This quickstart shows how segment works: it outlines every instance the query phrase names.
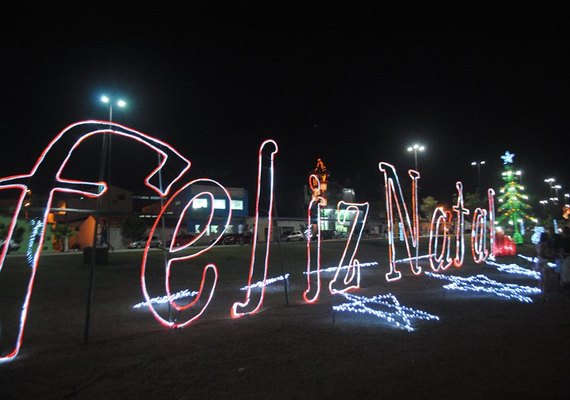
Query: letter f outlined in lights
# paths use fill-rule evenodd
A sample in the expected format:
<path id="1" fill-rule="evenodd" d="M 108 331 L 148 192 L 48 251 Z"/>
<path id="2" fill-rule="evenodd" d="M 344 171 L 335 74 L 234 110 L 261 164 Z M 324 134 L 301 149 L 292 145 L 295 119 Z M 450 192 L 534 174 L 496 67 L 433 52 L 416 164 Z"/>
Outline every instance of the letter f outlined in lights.
<path id="1" fill-rule="evenodd" d="M 190 167 L 190 162 L 169 145 L 153 137 L 118 124 L 105 121 L 90 120 L 74 123 L 62 130 L 45 148 L 28 174 L 0 178 L 0 190 L 19 190 L 20 194 L 17 200 L 0 256 L 0 273 L 4 269 L 8 245 L 14 232 L 17 220 L 35 220 L 26 259 L 28 268 L 27 279 L 21 279 L 17 283 L 0 279 L 1 285 L 11 285 L 11 292 L 18 291 L 17 301 L 21 303 L 19 318 L 4 314 L 0 314 L 0 322 L 4 328 L 11 327 L 17 332 L 7 338 L 5 334 L 3 348 L 10 348 L 6 354 L 0 354 L 0 363 L 13 360 L 20 350 L 36 273 L 44 242 L 49 214 L 55 193 L 66 193 L 95 198 L 102 196 L 107 190 L 107 184 L 103 182 L 89 182 L 64 178 L 63 174 L 68 161 L 80 145 L 87 139 L 95 135 L 106 134 L 125 137 L 143 144 L 159 154 L 159 164 L 145 179 L 144 184 L 161 196 L 166 196 L 174 184 Z M 39 199 L 45 200 L 45 205 L 35 218 L 30 218 L 30 213 L 23 205 L 28 193 L 32 193 Z M 167 177 L 164 168 L 167 162 L 175 173 Z M 167 184 L 162 190 L 161 180 Z M 159 170 L 165 173 L 159 176 Z M 8 268 L 17 268 L 11 264 Z M 37 239 L 37 246 L 33 243 Z"/>

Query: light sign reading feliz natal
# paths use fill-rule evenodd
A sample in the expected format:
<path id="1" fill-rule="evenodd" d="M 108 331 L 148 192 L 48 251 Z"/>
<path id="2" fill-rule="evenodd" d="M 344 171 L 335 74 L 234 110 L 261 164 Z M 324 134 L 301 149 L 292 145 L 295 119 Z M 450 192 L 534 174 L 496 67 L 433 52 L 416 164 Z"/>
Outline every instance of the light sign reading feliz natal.
<path id="1" fill-rule="evenodd" d="M 181 188 L 175 192 L 163 206 L 149 234 L 151 238 L 166 216 L 170 215 L 176 203 L 185 202 L 177 221 L 164 274 L 165 297 L 172 308 L 181 314 L 175 323 L 160 314 L 149 294 L 147 267 L 149 240 L 144 252 L 141 269 L 141 285 L 146 305 L 156 320 L 165 327 L 182 328 L 199 319 L 214 297 L 218 276 L 218 267 L 210 263 L 203 268 L 202 278 L 194 299 L 188 304 L 182 305 L 176 301 L 180 297 L 171 292 L 171 272 L 173 267 L 208 252 L 221 237 L 224 231 L 219 232 L 215 240 L 205 247 L 192 246 L 208 229 L 204 228 L 199 236 L 183 246 L 175 247 L 177 234 L 192 211 L 192 203 L 199 198 L 215 198 L 213 193 L 204 191 L 190 198 L 190 189 L 195 185 L 208 184 L 223 192 L 227 200 L 231 200 L 229 192 L 218 182 L 205 178 L 184 183 L 183 177 L 192 164 L 170 145 L 153 137 L 118 124 L 105 121 L 83 121 L 68 126 L 53 139 L 41 154 L 28 174 L 0 178 L 0 189 L 20 191 L 0 256 L 0 272 L 3 271 L 9 244 L 19 220 L 28 219 L 32 228 L 25 260 L 29 266 L 25 282 L 2 282 L 14 286 L 19 293 L 21 303 L 14 315 L 4 315 L 0 318 L 16 318 L 19 326 L 14 343 L 4 343 L 0 363 L 13 360 L 20 350 L 36 273 L 41 255 L 53 199 L 58 192 L 98 198 L 108 190 L 106 182 L 90 182 L 66 179 L 66 164 L 85 140 L 96 135 L 117 135 L 143 144 L 158 154 L 159 164 L 146 178 L 144 183 L 162 197 L 168 196 L 175 184 L 182 182 Z M 236 301 L 228 311 L 233 319 L 259 312 L 263 304 L 270 254 L 270 240 L 260 243 L 257 230 L 260 218 L 267 219 L 268 232 L 266 237 L 271 237 L 274 184 L 274 158 L 278 152 L 277 142 L 266 139 L 259 148 L 255 219 L 249 268 L 244 301 Z M 408 210 L 395 167 L 381 161 L 378 168 L 384 179 L 387 213 L 389 249 L 389 270 L 385 277 L 387 281 L 399 280 L 403 275 L 396 267 L 395 225 L 399 220 L 404 232 L 404 240 L 411 270 L 414 275 L 422 275 L 422 268 L 418 265 L 419 227 L 417 184 L 420 176 L 417 171 L 409 170 L 412 189 L 411 210 Z M 471 213 L 464 206 L 462 183 L 457 182 L 457 200 L 452 212 L 438 207 L 433 214 L 429 238 L 429 258 L 431 269 L 436 272 L 463 265 L 465 253 L 464 232 L 465 217 Z M 346 293 L 360 288 L 360 263 L 356 257 L 369 209 L 369 203 L 349 203 L 342 201 L 337 206 L 339 218 L 340 222 L 351 226 L 345 248 L 328 286 L 330 294 L 340 294 L 354 303 L 362 301 Z M 494 192 L 491 188 L 488 192 L 488 209 L 477 208 L 472 215 L 471 248 L 474 261 L 480 263 L 494 256 Z M 317 303 L 321 290 L 321 237 L 318 233 L 314 239 L 307 235 L 307 286 L 301 297 L 307 303 Z M 317 220 L 316 229 L 320 233 L 320 211 L 325 199 L 317 195 L 320 191 L 318 178 L 313 175 L 309 179 L 310 186 L 315 194 L 307 209 L 307 225 Z M 37 218 L 30 218 L 24 205 L 32 191 L 39 198 L 46 199 Z M 265 246 L 263 260 L 256 259 L 257 245 Z M 224 230 L 231 219 L 230 208 L 224 224 Z M 211 206 L 208 225 L 212 222 L 214 210 Z M 316 275 L 316 281 L 311 282 L 310 275 Z M 423 313 L 424 318 L 436 318 Z M 52 186 L 44 189 L 50 181 Z"/>

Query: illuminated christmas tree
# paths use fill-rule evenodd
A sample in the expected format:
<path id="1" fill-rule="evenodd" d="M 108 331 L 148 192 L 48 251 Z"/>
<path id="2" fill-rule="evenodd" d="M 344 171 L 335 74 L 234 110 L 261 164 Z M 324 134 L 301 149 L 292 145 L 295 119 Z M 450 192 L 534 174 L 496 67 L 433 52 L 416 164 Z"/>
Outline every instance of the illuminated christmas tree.
<path id="1" fill-rule="evenodd" d="M 525 188 L 519 181 L 519 174 L 513 170 L 513 161 L 514 155 L 507 151 L 502 157 L 505 170 L 502 174 L 502 178 L 505 183 L 500 189 L 500 195 L 498 196 L 499 206 L 497 212 L 497 224 L 505 222 L 513 229 L 513 239 L 516 244 L 523 244 L 524 224 L 524 220 L 532 220 L 531 216 L 526 212 L 532 208 L 526 203 L 528 197 L 524 192 Z"/>

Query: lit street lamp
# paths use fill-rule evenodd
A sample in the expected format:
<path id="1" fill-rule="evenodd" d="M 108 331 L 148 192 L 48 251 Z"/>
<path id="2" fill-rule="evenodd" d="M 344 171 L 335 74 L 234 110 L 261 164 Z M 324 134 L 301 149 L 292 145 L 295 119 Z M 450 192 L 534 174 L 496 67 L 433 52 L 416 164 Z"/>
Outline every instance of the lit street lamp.
<path id="1" fill-rule="evenodd" d="M 554 190 L 553 183 L 556 181 L 555 178 L 546 178 L 548 179 L 544 179 L 544 182 L 549 184 L 550 192 L 550 197 L 553 198 L 553 188 Z"/>
<path id="2" fill-rule="evenodd" d="M 477 167 L 478 177 L 478 184 L 477 188 L 479 191 L 481 183 L 480 167 L 485 164 L 485 161 L 474 161 L 470 163 L 472 164 L 470 165 L 475 166 Z"/>
<path id="3" fill-rule="evenodd" d="M 417 155 L 418 151 L 421 152 L 425 150 L 425 147 L 422 145 L 414 144 L 414 145 L 407 148 L 407 151 L 410 152 L 414 151 L 415 166 L 415 170 L 418 171 L 417 160 Z"/>
<path id="4" fill-rule="evenodd" d="M 104 95 L 100 97 L 100 99 L 102 103 L 110 105 L 109 106 L 109 121 L 112 122 L 112 118 L 113 102 L 108 96 Z M 126 102 L 124 100 L 120 99 L 115 102 L 115 104 L 120 107 L 123 108 L 126 106 Z"/>

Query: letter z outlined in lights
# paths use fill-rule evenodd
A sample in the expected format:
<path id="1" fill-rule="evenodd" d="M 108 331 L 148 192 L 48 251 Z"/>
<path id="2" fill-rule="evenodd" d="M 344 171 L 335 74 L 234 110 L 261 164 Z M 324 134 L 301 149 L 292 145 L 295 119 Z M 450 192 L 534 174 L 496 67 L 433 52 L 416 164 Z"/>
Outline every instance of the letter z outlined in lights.
<path id="1" fill-rule="evenodd" d="M 360 262 L 355 258 L 367 218 L 369 207 L 369 203 L 350 203 L 339 200 L 337 207 L 338 222 L 345 225 L 350 214 L 354 215 L 349 233 L 343 253 L 336 270 L 335 275 L 329 284 L 329 290 L 331 294 L 344 293 L 351 290 L 360 288 Z M 342 285 L 337 284 L 338 278 L 348 251 L 352 244 L 353 248 L 349 259 L 347 272 Z"/>
<path id="2" fill-rule="evenodd" d="M 237 318 L 258 312 L 263 303 L 266 285 L 267 274 L 270 252 L 271 237 L 272 230 L 274 194 L 274 158 L 278 151 L 278 147 L 276 142 L 272 140 L 266 140 L 261 144 L 258 155 L 257 195 L 256 199 L 254 231 L 252 239 L 252 247 L 245 302 L 235 302 L 231 308 L 230 314 L 232 318 Z M 267 218 L 267 236 L 263 269 L 256 266 L 256 252 L 259 235 L 260 212 L 264 212 Z M 254 289 L 259 291 L 259 296 L 256 304 L 252 302 L 251 296 Z M 252 287 L 252 282 L 262 281 L 261 287 Z M 261 275 L 259 280 L 254 275 Z"/>
<path id="3" fill-rule="evenodd" d="M 96 198 L 105 193 L 108 185 L 104 182 L 89 182 L 70 179 L 64 177 L 66 165 L 74 152 L 86 139 L 99 134 L 109 134 L 129 138 L 147 146 L 159 154 L 160 160 L 158 166 L 145 178 L 145 184 L 161 196 L 167 195 L 172 186 L 190 167 L 190 161 L 183 157 L 171 146 L 153 137 L 115 123 L 91 120 L 74 123 L 62 130 L 45 148 L 28 174 L 7 177 L 0 179 L 0 190 L 21 190 L 6 237 L 6 243 L 10 242 L 17 220 L 26 216 L 26 212 L 22 207 L 27 194 L 32 193 L 38 198 L 47 199 L 36 220 L 36 226 L 40 227 L 34 231 L 38 241 L 37 247 L 29 246 L 29 253 L 26 259 L 29 266 L 29 275 L 26 283 L 14 289 L 12 282 L 6 283 L 12 285 L 12 291 L 19 290 L 22 301 L 19 320 L 13 324 L 17 330 L 13 343 L 10 341 L 8 353 L 0 355 L 0 363 L 7 362 L 15 358 L 20 350 L 36 273 L 44 242 L 47 221 L 55 193 L 61 192 Z M 171 176 L 159 176 L 158 172 L 163 169 L 167 161 L 177 173 Z M 5 244 L 0 254 L 0 271 L 2 271 L 8 248 Z M 161 190 L 160 179 L 167 182 L 166 190 Z M 6 339 L 3 344 L 4 348 L 8 346 Z M 0 321 L 6 327 L 5 321 Z"/>

